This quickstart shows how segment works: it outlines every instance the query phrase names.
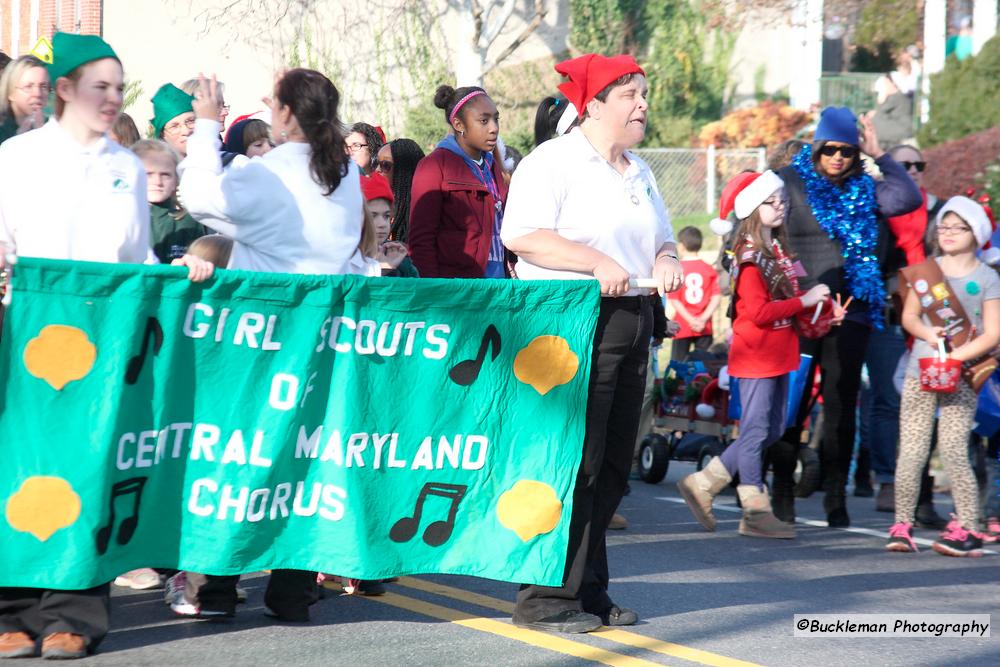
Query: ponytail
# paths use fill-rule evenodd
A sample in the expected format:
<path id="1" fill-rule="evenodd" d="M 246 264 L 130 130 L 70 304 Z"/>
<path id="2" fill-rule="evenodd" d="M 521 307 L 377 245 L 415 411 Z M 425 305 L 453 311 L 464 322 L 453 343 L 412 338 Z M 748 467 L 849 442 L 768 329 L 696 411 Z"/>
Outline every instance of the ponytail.
<path id="1" fill-rule="evenodd" d="M 298 122 L 311 148 L 310 171 L 315 181 L 325 190 L 324 196 L 334 192 L 348 172 L 348 159 L 345 140 L 337 114 L 339 103 L 339 92 L 331 81 L 321 73 L 311 70 L 298 68 L 287 71 L 277 85 L 276 96 L 281 105 L 288 106 Z"/>

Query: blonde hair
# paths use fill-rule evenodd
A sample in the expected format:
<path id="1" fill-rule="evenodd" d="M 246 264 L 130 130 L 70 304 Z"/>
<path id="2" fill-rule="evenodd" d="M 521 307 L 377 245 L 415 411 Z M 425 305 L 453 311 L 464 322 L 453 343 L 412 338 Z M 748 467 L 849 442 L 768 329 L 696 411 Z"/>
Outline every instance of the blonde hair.
<path id="1" fill-rule="evenodd" d="M 212 263 L 215 267 L 223 269 L 227 267 L 230 259 L 233 245 L 233 240 L 221 234 L 212 234 L 197 238 L 188 248 L 187 253 Z"/>
<path id="2" fill-rule="evenodd" d="M 0 80 L 0 92 L 3 96 L 0 100 L 0 118 L 7 118 L 12 112 L 10 98 L 19 81 L 28 70 L 37 67 L 47 70 L 45 63 L 32 55 L 25 55 L 11 61 L 3 70 Z"/>
<path id="3" fill-rule="evenodd" d="M 200 80 L 197 78 L 192 78 L 181 84 L 180 88 L 185 92 L 193 96 L 200 90 Z M 224 83 L 220 81 L 217 81 L 217 91 L 220 96 L 224 97 L 225 87 Z"/>
<path id="4" fill-rule="evenodd" d="M 373 259 L 378 255 L 378 249 L 377 232 L 373 217 L 366 206 L 363 206 L 363 221 L 361 237 L 358 248 L 365 257 Z"/>
<path id="5" fill-rule="evenodd" d="M 168 156 L 174 162 L 175 170 L 181 159 L 179 154 L 174 148 L 164 141 L 159 139 L 142 139 L 130 145 L 130 150 L 141 159 L 152 154 L 160 154 Z"/>

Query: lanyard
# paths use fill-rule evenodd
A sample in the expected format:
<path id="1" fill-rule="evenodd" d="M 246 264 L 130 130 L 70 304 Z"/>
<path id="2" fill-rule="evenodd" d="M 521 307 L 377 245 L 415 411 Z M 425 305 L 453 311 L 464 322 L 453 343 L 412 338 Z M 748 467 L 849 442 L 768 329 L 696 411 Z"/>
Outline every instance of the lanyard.
<path id="1" fill-rule="evenodd" d="M 478 163 L 474 162 L 480 178 L 486 186 L 491 195 L 494 199 L 496 212 L 499 212 L 502 208 L 502 203 L 498 186 L 494 180 L 492 172 L 488 167 L 488 163 L 484 156 L 482 168 Z"/>

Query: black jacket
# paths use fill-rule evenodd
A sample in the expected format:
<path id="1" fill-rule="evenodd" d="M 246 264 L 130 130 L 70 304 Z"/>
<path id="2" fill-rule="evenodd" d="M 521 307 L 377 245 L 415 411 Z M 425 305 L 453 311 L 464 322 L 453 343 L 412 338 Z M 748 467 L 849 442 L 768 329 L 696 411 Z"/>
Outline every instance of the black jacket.
<path id="1" fill-rule="evenodd" d="M 807 275 L 799 280 L 801 287 L 807 290 L 820 282 L 828 285 L 832 294 L 840 293 L 844 299 L 848 296 L 843 268 L 844 262 L 840 242 L 830 238 L 819 225 L 808 202 L 804 183 L 793 166 L 789 165 L 777 172 L 784 182 L 789 205 L 786 226 L 790 248 L 802 263 Z M 895 240 L 886 222 L 886 218 L 906 214 L 922 205 L 922 196 L 916 185 L 903 168 L 885 153 L 876 161 L 885 179 L 876 182 L 876 197 L 877 203 L 876 224 L 870 232 L 878 236 L 876 254 L 883 276 L 892 275 L 905 264 L 902 252 L 896 248 Z M 850 313 L 867 310 L 867 305 L 855 299 L 849 309 Z"/>

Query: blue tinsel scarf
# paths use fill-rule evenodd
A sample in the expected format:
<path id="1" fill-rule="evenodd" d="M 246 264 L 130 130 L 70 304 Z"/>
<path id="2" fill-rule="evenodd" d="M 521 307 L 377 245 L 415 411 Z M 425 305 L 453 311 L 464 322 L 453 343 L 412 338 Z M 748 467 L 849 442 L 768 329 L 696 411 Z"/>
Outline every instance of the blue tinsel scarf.
<path id="1" fill-rule="evenodd" d="M 886 296 L 879 263 L 875 253 L 878 234 L 876 219 L 875 183 L 871 177 L 864 175 L 849 178 L 842 189 L 818 174 L 813 165 L 810 146 L 804 146 L 794 159 L 793 165 L 804 184 L 808 202 L 819 225 L 830 238 L 840 243 L 844 260 L 844 273 L 850 294 L 856 299 L 867 302 L 870 321 L 880 331 L 883 327 L 883 310 Z"/>

